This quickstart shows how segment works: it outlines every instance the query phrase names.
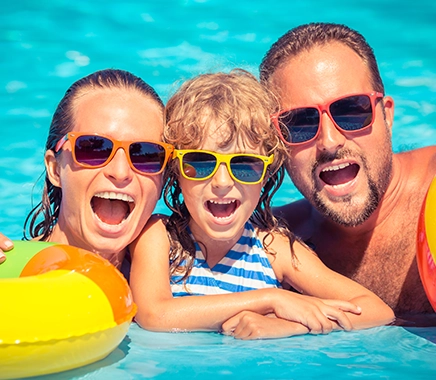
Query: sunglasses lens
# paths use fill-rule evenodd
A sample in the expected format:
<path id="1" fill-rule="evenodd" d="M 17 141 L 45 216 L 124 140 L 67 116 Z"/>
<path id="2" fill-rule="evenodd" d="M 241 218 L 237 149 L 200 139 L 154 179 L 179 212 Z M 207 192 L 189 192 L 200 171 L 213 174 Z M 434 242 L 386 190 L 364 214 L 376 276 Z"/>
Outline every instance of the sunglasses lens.
<path id="1" fill-rule="evenodd" d="M 103 137 L 97 136 L 81 136 L 76 139 L 74 150 L 75 157 L 78 162 L 85 165 L 92 166 L 99 166 L 104 164 L 110 156 L 113 148 L 113 143 L 108 139 Z"/>
<path id="2" fill-rule="evenodd" d="M 138 142 L 130 144 L 129 151 L 130 157 L 132 164 L 138 171 L 149 174 L 153 173 L 157 173 L 162 170 L 164 165 L 166 156 L 166 152 L 164 147 L 158 144 L 147 142 Z"/>
<path id="3" fill-rule="evenodd" d="M 215 169 L 217 163 L 217 159 L 211 154 L 203 152 L 189 152 L 184 155 L 183 158 L 182 164 L 184 175 L 189 178 L 195 178 L 200 179 L 205 178 L 211 175 Z"/>
<path id="4" fill-rule="evenodd" d="M 373 116 L 371 101 L 368 95 L 357 95 L 338 100 L 330 105 L 330 113 L 339 127 L 346 131 L 353 131 L 361 129 L 367 126 L 372 122 Z"/>
<path id="5" fill-rule="evenodd" d="M 284 112 L 279 117 L 279 123 L 287 128 L 286 129 L 282 128 L 282 133 L 286 141 L 290 143 L 300 143 L 308 141 L 315 137 L 317 133 L 320 119 L 318 108 L 301 108 Z"/>
<path id="6" fill-rule="evenodd" d="M 240 181 L 250 183 L 258 182 L 262 177 L 264 170 L 264 162 L 260 159 L 256 157 L 244 156 L 236 156 L 231 159 L 230 164 L 231 169 L 234 177 Z"/>

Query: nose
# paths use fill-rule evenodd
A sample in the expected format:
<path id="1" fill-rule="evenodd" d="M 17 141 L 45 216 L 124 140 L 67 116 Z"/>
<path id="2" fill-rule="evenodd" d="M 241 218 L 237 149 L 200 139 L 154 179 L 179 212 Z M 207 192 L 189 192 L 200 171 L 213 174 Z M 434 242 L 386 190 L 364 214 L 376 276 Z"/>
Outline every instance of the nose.
<path id="1" fill-rule="evenodd" d="M 120 183 L 127 182 L 131 180 L 133 176 L 133 171 L 130 166 L 126 153 L 123 148 L 119 148 L 116 152 L 114 156 L 108 164 L 104 168 L 105 175 L 109 178 L 115 181 Z"/>
<path id="2" fill-rule="evenodd" d="M 322 151 L 335 152 L 339 149 L 344 146 L 346 139 L 345 135 L 337 128 L 330 116 L 327 112 L 323 112 L 321 116 L 320 125 L 320 129 L 318 137 L 316 142 L 318 150 Z"/>
<path id="3" fill-rule="evenodd" d="M 218 168 L 212 179 L 212 186 L 215 188 L 228 188 L 233 186 L 234 184 L 233 178 L 231 177 L 229 172 L 225 163 L 221 163 Z"/>

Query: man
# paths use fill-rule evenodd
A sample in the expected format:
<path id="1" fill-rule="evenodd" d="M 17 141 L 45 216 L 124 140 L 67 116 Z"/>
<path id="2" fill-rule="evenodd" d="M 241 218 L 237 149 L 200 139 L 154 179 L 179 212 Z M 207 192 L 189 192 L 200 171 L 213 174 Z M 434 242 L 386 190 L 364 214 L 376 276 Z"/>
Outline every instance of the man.
<path id="1" fill-rule="evenodd" d="M 277 209 L 277 213 L 287 220 L 292 230 L 314 249 L 327 266 L 367 287 L 381 297 L 399 315 L 411 313 L 432 313 L 433 309 L 427 299 L 420 280 L 415 257 L 418 216 L 428 187 L 436 172 L 436 146 L 396 154 L 392 152 L 391 136 L 394 112 L 394 100 L 384 94 L 384 88 L 372 49 L 360 34 L 342 25 L 317 23 L 297 27 L 280 38 L 265 55 L 260 67 L 261 80 L 279 96 L 282 110 L 273 116 L 274 122 L 281 130 L 290 152 L 287 170 L 295 185 L 306 198 Z"/>

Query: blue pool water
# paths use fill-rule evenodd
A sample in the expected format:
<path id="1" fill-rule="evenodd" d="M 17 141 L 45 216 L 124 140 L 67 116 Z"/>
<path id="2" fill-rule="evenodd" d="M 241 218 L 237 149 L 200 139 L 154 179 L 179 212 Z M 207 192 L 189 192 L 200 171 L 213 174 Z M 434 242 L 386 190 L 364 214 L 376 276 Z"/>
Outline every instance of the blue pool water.
<path id="1" fill-rule="evenodd" d="M 181 81 L 200 73 L 242 67 L 256 74 L 263 55 L 274 41 L 289 29 L 302 23 L 320 21 L 345 23 L 363 34 L 375 50 L 388 94 L 394 97 L 396 103 L 393 144 L 396 151 L 436 144 L 436 3 L 432 0 L 407 1 L 393 0 L 367 0 L 356 5 L 344 0 L 273 1 L 189 0 L 170 1 L 120 0 L 111 1 L 103 0 L 41 0 L 0 0 L 0 138 L 0 231 L 12 238 L 21 239 L 23 220 L 42 191 L 42 181 L 37 181 L 43 169 L 44 146 L 52 113 L 65 91 L 75 80 L 96 70 L 109 67 L 126 69 L 142 77 L 156 89 L 165 101 Z M 191 372 L 192 378 L 214 373 L 222 377 L 249 377 L 272 378 L 315 377 L 322 375 L 399 378 L 427 376 L 436 370 L 434 362 L 436 328 L 407 330 L 397 326 L 349 334 L 337 333 L 327 337 L 303 337 L 267 342 L 240 342 L 215 334 L 153 334 L 141 331 L 135 325 L 120 348 L 104 362 L 65 374 L 66 378 L 156 377 L 164 378 L 177 374 L 177 366 L 181 368 L 180 374 Z M 276 206 L 301 197 L 288 178 L 275 199 Z M 164 205 L 159 203 L 156 211 L 166 212 Z M 204 365 L 193 365 L 189 357 Z"/>
<path id="2" fill-rule="evenodd" d="M 373 379 L 431 379 L 436 372 L 436 344 L 400 327 L 382 327 L 356 332 L 339 332 L 323 336 L 302 336 L 285 339 L 262 341 L 239 341 L 232 338 L 213 333 L 154 333 L 141 330 L 138 326 L 132 325 L 128 336 L 115 351 L 104 360 L 78 369 L 44 377 L 45 380 L 90 379 L 143 379 L 147 378 L 164 379 L 311 379 L 331 378 L 338 379 L 360 378 Z"/>

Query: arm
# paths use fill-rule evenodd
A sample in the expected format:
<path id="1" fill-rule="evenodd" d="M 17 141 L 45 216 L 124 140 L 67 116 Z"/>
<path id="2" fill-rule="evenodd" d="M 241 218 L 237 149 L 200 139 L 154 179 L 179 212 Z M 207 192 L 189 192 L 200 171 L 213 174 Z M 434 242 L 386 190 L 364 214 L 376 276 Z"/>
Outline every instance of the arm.
<path id="1" fill-rule="evenodd" d="M 10 250 L 13 248 L 13 244 L 11 240 L 10 240 L 2 234 L 0 232 L 0 264 L 4 262 L 6 259 L 6 255 L 3 253 Z"/>
<path id="2" fill-rule="evenodd" d="M 163 219 L 152 217 L 138 239 L 131 245 L 132 263 L 130 282 L 134 300 L 138 307 L 136 321 L 144 328 L 156 331 L 169 331 L 173 329 L 208 331 L 216 331 L 221 329 L 222 323 L 244 310 L 251 311 L 261 314 L 277 313 L 285 318 L 295 320 L 315 330 L 330 322 L 325 315 L 332 314 L 334 318 L 341 320 L 339 313 L 344 314 L 335 307 L 313 302 L 309 298 L 281 289 L 264 289 L 232 294 L 182 297 L 174 298 L 171 293 L 169 277 L 169 251 L 170 247 Z M 342 306 L 346 309 L 352 309 L 356 306 L 344 302 Z M 349 323 L 345 320 L 340 322 L 345 326 Z"/>
<path id="3" fill-rule="evenodd" d="M 293 266 L 290 254 L 289 245 L 286 239 L 278 235 L 274 241 L 274 249 L 277 253 L 274 257 L 272 265 L 279 279 L 281 278 L 284 282 L 289 284 L 303 294 L 314 296 L 323 299 L 336 299 L 345 300 L 357 305 L 362 311 L 356 314 L 345 311 L 354 328 L 361 329 L 387 324 L 393 321 L 394 314 L 390 307 L 385 304 L 380 298 L 370 291 L 352 280 L 333 271 L 326 267 L 316 255 L 307 247 L 298 241 L 294 243 L 294 248 L 297 260 L 297 265 Z"/>
<path id="4" fill-rule="evenodd" d="M 223 324 L 222 329 L 223 334 L 233 336 L 238 339 L 247 340 L 259 339 L 282 338 L 293 336 L 306 334 L 310 332 L 308 328 L 299 323 L 278 318 L 274 315 L 270 315 L 264 316 L 256 313 L 244 311 L 231 318 Z"/>

